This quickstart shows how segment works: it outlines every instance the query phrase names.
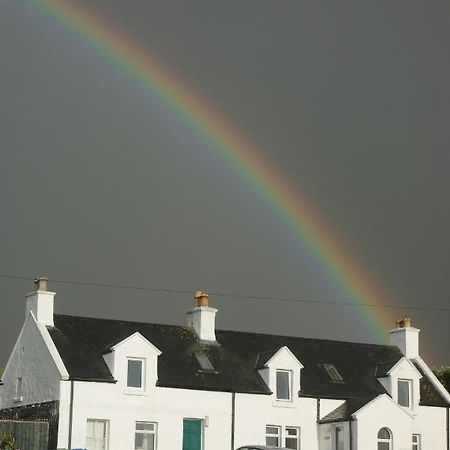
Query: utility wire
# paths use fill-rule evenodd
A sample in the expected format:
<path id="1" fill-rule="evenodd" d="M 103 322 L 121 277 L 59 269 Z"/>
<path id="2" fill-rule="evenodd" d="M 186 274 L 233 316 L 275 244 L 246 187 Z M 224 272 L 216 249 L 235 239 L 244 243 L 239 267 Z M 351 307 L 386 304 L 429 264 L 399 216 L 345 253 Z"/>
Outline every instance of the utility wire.
<path id="1" fill-rule="evenodd" d="M 358 306 L 367 307 L 419 310 L 428 311 L 450 312 L 450 308 L 431 307 L 410 305 L 395 305 L 381 304 L 357 303 L 346 301 L 338 301 L 318 300 L 294 298 L 251 295 L 247 295 L 231 293 L 213 292 L 208 293 L 213 296 L 236 299 L 266 301 L 276 301 L 294 303 L 299 303 L 322 304 L 347 306 L 358 307 Z M 193 290 L 173 289 L 136 286 L 132 285 L 126 285 L 102 283 L 73 280 L 51 279 L 52 283 L 83 286 L 99 288 L 108 288 L 128 290 L 145 291 L 178 294 L 192 294 Z M 35 277 L 30 277 L 14 275 L 6 275 L 0 274 L 0 278 L 7 279 L 31 281 Z"/>

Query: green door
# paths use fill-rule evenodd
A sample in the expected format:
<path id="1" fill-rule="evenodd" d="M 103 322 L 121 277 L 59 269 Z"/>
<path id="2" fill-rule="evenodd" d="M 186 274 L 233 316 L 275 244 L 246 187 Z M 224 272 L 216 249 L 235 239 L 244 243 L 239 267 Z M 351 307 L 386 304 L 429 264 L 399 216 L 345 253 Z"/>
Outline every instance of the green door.
<path id="1" fill-rule="evenodd" d="M 201 424 L 201 420 L 191 419 L 183 419 L 183 450 L 201 450 L 202 428 Z"/>

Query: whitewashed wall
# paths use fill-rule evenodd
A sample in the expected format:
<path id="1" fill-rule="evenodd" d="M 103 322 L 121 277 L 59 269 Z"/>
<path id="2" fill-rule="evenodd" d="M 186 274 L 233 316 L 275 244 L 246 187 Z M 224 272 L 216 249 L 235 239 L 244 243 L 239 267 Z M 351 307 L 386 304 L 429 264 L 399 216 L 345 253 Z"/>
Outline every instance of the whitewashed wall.
<path id="1" fill-rule="evenodd" d="M 75 382 L 73 403 L 72 448 L 84 448 L 86 443 L 86 422 L 88 418 L 109 420 L 110 428 L 110 443 L 109 450 L 120 450 L 134 448 L 135 422 L 140 421 L 156 422 L 158 429 L 158 450 L 182 449 L 183 418 L 192 418 L 204 420 L 204 449 L 229 450 L 231 446 L 231 394 L 201 391 L 157 387 L 149 390 L 146 394 L 138 396 L 124 393 L 120 385 L 90 382 Z M 67 448 L 68 442 L 69 414 L 61 414 L 60 419 L 58 446 Z M 63 389 L 65 397 L 63 404 L 69 405 L 70 385 Z"/>
<path id="2" fill-rule="evenodd" d="M 318 439 L 317 432 L 316 416 L 317 408 L 317 400 L 310 398 L 294 398 L 291 404 L 276 403 L 274 394 L 269 395 L 236 394 L 236 408 L 235 447 L 242 446 L 248 444 L 260 444 L 265 445 L 266 425 L 275 425 L 285 427 L 300 427 L 300 437 L 303 449 L 317 449 L 317 443 Z"/>
<path id="3" fill-rule="evenodd" d="M 63 366 L 58 367 L 53 357 L 56 350 L 45 327 L 36 323 L 32 314 L 29 314 L 24 324 L 6 367 L 2 378 L 4 383 L 0 388 L 0 408 L 16 407 L 22 405 L 58 400 L 60 395 L 59 390 L 59 380 L 65 375 Z M 18 377 L 22 378 L 22 401 L 13 400 L 17 394 L 17 381 Z M 53 353 L 49 350 L 49 345 L 52 349 Z"/>
<path id="4" fill-rule="evenodd" d="M 380 428 L 387 427 L 392 431 L 394 450 L 411 450 L 412 433 L 422 435 L 422 449 L 447 450 L 446 437 L 446 428 L 445 424 L 446 416 L 445 408 L 423 407 L 418 407 L 412 415 L 396 404 L 386 395 L 382 395 L 355 414 L 357 421 L 357 449 L 372 450 L 377 450 L 377 434 Z"/>

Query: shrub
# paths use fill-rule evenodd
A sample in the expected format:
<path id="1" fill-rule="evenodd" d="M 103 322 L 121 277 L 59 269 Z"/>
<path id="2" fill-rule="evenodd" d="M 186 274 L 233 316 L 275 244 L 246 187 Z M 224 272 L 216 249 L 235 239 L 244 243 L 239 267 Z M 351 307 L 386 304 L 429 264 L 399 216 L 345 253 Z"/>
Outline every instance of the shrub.
<path id="1" fill-rule="evenodd" d="M 15 440 L 11 435 L 5 433 L 1 433 L 3 434 L 0 434 L 0 450 L 19 450 L 17 446 L 17 444 Z"/>

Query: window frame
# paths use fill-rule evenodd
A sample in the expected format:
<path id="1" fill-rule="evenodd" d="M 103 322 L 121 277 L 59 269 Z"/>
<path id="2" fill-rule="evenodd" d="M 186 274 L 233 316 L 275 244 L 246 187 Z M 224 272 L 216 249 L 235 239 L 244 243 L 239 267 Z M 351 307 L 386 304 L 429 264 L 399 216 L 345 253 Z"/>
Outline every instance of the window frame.
<path id="1" fill-rule="evenodd" d="M 86 421 L 86 449 L 89 450 L 88 441 L 88 439 L 103 439 L 105 443 L 105 450 L 109 450 L 109 433 L 110 429 L 109 424 L 109 420 L 107 419 L 87 418 Z M 92 429 L 95 429 L 95 423 L 100 422 L 104 424 L 105 426 L 104 431 L 104 435 L 106 435 L 102 438 L 98 438 L 94 436 L 88 436 L 88 425 L 89 421 L 94 423 L 94 428 Z"/>
<path id="2" fill-rule="evenodd" d="M 200 368 L 199 370 L 201 371 L 213 373 L 217 373 L 215 368 L 210 360 L 207 355 L 202 353 L 196 352 L 193 353 L 194 357 L 196 361 Z"/>
<path id="3" fill-rule="evenodd" d="M 412 450 L 421 450 L 421 434 L 412 434 Z M 415 438 L 417 438 L 416 442 L 415 439 Z"/>
<path id="4" fill-rule="evenodd" d="M 21 376 L 22 377 L 17 377 L 16 382 L 15 391 L 16 389 L 16 394 L 12 401 L 15 403 L 19 403 L 23 401 L 23 377 Z"/>
<path id="5" fill-rule="evenodd" d="M 127 357 L 126 372 L 126 388 L 128 391 L 135 392 L 141 392 L 145 391 L 146 385 L 145 381 L 146 369 L 146 360 L 145 358 L 133 357 Z M 129 383 L 129 363 L 133 361 L 136 361 L 141 363 L 141 385 L 140 387 L 134 386 L 130 386 Z"/>
<path id="6" fill-rule="evenodd" d="M 410 408 L 412 407 L 413 395 L 413 379 L 399 378 L 397 381 L 397 403 L 401 406 L 406 408 Z M 400 391 L 399 386 L 400 388 L 400 383 L 406 383 L 408 386 L 408 404 L 404 404 L 400 403 Z"/>
<path id="7" fill-rule="evenodd" d="M 154 446 L 153 450 L 157 450 L 157 437 L 158 431 L 157 422 L 145 421 L 136 421 L 135 424 L 135 431 L 134 436 L 135 439 L 134 450 L 141 450 L 136 447 L 136 436 L 137 434 L 146 435 L 152 435 L 154 436 L 153 443 L 154 441 Z M 153 429 L 152 431 L 144 430 L 138 430 L 137 428 L 138 424 L 142 424 L 153 425 Z"/>
<path id="8" fill-rule="evenodd" d="M 285 448 L 289 448 L 291 447 L 287 447 L 287 443 L 286 440 L 290 438 L 292 439 L 295 438 L 297 443 L 296 449 L 294 450 L 300 450 L 300 446 L 301 444 L 300 440 L 301 434 L 301 429 L 300 427 L 290 426 L 285 426 L 284 429 L 284 436 L 283 440 Z M 294 430 L 296 431 L 296 435 L 289 435 L 287 432 L 288 429 Z"/>
<path id="9" fill-rule="evenodd" d="M 387 427 L 383 427 L 379 429 L 377 433 L 377 450 L 379 450 L 379 444 L 382 443 L 388 443 L 389 445 L 389 449 L 387 450 L 392 450 L 393 448 L 393 438 L 391 430 Z M 378 436 L 381 430 L 383 430 L 383 429 L 387 431 L 389 435 L 389 439 L 381 438 Z"/>
<path id="10" fill-rule="evenodd" d="M 293 382 L 292 384 L 293 376 L 292 370 L 282 369 L 276 369 L 275 380 L 275 396 L 277 401 L 284 402 L 292 402 L 293 398 L 293 392 L 292 394 L 293 387 Z M 284 373 L 288 375 L 288 398 L 281 398 L 279 397 L 278 386 L 278 375 L 280 374 L 284 374 Z"/>
<path id="11" fill-rule="evenodd" d="M 279 447 L 281 444 L 281 437 L 282 439 L 281 433 L 282 427 L 278 425 L 271 425 L 267 424 L 265 428 L 265 437 L 266 445 L 269 446 L 274 446 Z M 278 443 L 274 444 L 268 443 L 267 440 L 269 438 L 276 438 Z M 268 428 L 272 428 L 277 429 L 277 434 L 271 433 L 268 432 Z"/>

